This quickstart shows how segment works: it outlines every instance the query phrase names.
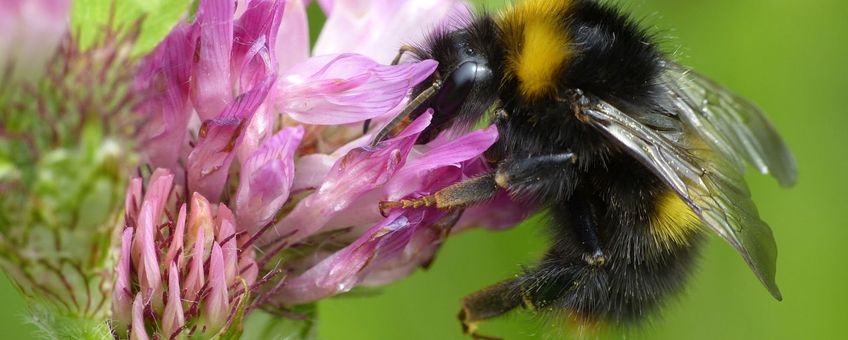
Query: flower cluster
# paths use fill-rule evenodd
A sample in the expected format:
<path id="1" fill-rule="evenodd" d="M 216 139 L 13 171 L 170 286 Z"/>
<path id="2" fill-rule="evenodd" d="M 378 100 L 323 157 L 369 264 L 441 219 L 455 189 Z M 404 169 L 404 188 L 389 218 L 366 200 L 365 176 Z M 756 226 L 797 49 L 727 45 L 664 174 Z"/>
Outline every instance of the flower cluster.
<path id="1" fill-rule="evenodd" d="M 179 25 L 146 60 L 138 81 L 140 91 L 154 91 L 145 105 L 149 123 L 144 127 L 142 150 L 151 166 L 168 169 L 177 175 L 177 185 L 186 189 L 186 195 L 198 195 L 233 209 L 236 231 L 258 240 L 255 245 L 274 258 L 272 267 L 285 271 L 285 279 L 270 288 L 258 289 L 263 304 L 281 307 L 312 302 L 347 291 L 358 285 L 381 285 L 403 277 L 429 262 L 451 229 L 494 221 L 490 226 L 508 226 L 523 218 L 527 212 L 504 195 L 487 206 L 470 208 L 464 220 L 461 213 L 425 207 L 391 212 L 387 217 L 382 216 L 377 202 L 425 195 L 488 170 L 479 156 L 497 140 L 497 130 L 491 127 L 454 137 L 448 133 L 424 145 L 415 145 L 420 133 L 430 124 L 432 112 L 421 115 L 396 136 L 373 147 L 369 146 L 375 130 L 363 135 L 360 125 L 366 120 L 384 121 L 400 110 L 410 88 L 431 76 L 437 62 L 430 60 L 398 65 L 383 65 L 364 55 L 347 53 L 306 56 L 304 10 L 300 2 L 249 1 L 240 13 L 231 0 L 201 0 L 195 23 Z M 350 19 L 352 2 L 335 2 L 315 50 L 364 46 L 380 32 L 395 32 L 391 28 L 356 27 Z M 445 1 L 423 14 L 430 20 L 437 16 L 449 24 L 449 17 L 466 13 L 460 3 Z M 396 1 L 380 5 L 368 4 L 384 11 L 412 10 L 420 2 Z M 496 221 L 474 211 L 490 211 L 494 204 L 508 213 Z M 364 45 L 345 45 L 355 35 Z M 171 263 L 156 262 L 164 273 Z M 146 309 L 151 302 L 139 294 Z M 271 269 L 260 265 L 262 274 Z M 379 58 L 386 58 L 385 53 L 374 53 Z"/>
<path id="2" fill-rule="evenodd" d="M 125 208 L 126 226 L 121 235 L 121 251 L 117 266 L 112 308 L 112 330 L 120 337 L 126 336 L 130 330 L 134 339 L 146 339 L 150 333 L 159 338 L 171 338 L 180 334 L 215 335 L 238 331 L 227 328 L 236 327 L 248 302 L 251 287 L 257 280 L 258 267 L 254 257 L 256 252 L 249 246 L 252 241 L 245 233 L 238 233 L 234 213 L 223 204 L 213 205 L 200 194 L 194 193 L 188 203 L 180 203 L 173 187 L 174 175 L 165 170 L 157 170 L 151 176 L 146 192 L 142 195 L 142 181 L 140 177 L 132 180 L 127 193 Z M 170 208 L 179 206 L 177 214 Z"/>

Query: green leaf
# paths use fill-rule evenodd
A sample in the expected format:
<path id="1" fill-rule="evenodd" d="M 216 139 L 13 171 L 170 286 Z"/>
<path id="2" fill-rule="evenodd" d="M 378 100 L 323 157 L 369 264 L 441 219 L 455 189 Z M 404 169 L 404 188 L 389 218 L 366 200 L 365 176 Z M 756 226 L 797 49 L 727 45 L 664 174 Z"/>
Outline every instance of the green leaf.
<path id="1" fill-rule="evenodd" d="M 142 17 L 140 34 L 133 51 L 133 55 L 139 55 L 149 51 L 158 44 L 177 23 L 187 15 L 190 0 L 115 0 L 111 1 L 97 0 L 75 0 L 73 6 L 71 16 L 71 27 L 77 41 L 83 49 L 90 47 L 101 38 L 105 28 L 116 29 L 125 29 L 137 24 Z"/>

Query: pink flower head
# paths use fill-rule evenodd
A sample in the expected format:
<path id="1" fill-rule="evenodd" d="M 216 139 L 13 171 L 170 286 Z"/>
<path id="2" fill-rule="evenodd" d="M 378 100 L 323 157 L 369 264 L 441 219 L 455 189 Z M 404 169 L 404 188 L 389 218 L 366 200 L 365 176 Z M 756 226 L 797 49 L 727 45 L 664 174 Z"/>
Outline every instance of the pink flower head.
<path id="1" fill-rule="evenodd" d="M 374 146 L 369 145 L 376 131 L 362 132 L 362 123 L 370 118 L 384 119 L 401 111 L 411 88 L 428 79 L 438 64 L 433 60 L 397 65 L 386 65 L 403 41 L 412 42 L 432 26 L 441 25 L 468 12 L 461 1 L 320 1 L 330 17 L 310 58 L 303 1 L 243 1 L 201 0 L 195 23 L 178 25 L 156 50 L 147 57 L 137 83 L 149 90 L 152 98 L 143 105 L 149 121 L 142 149 L 151 165 L 168 168 L 154 172 L 142 199 L 140 179 L 132 182 L 127 201 L 128 230 L 121 241 L 134 244 L 118 263 L 118 277 L 113 308 L 123 330 L 134 329 L 138 321 L 161 338 L 179 332 L 193 332 L 186 326 L 206 322 L 205 332 L 222 330 L 237 322 L 231 312 L 241 304 L 282 307 L 314 301 L 348 291 L 358 285 L 386 284 L 427 265 L 455 225 L 466 229 L 474 226 L 505 227 L 486 217 L 489 211 L 501 209 L 499 219 L 512 221 L 525 217 L 529 210 L 504 194 L 488 204 L 469 208 L 470 216 L 462 219 L 462 211 L 447 211 L 427 207 L 393 211 L 385 218 L 378 209 L 380 201 L 414 198 L 432 194 L 441 189 L 489 170 L 480 156 L 498 140 L 496 128 L 442 134 L 427 144 L 415 144 L 422 132 L 431 124 L 432 109 L 417 117 L 398 134 Z M 133 304 L 141 304 L 140 322 L 134 313 Z M 250 288 L 250 302 L 242 301 L 242 293 Z M 363 14 L 362 21 L 354 20 L 353 13 Z M 191 200 L 178 206 L 179 197 Z"/>
<path id="2" fill-rule="evenodd" d="M 235 232 L 238 228 L 234 216 L 225 205 L 212 206 L 201 194 L 193 194 L 189 203 L 180 203 L 173 182 L 174 176 L 166 170 L 158 169 L 150 176 L 147 189 L 142 200 L 136 202 L 137 192 L 128 192 L 127 199 L 129 210 L 125 217 L 126 225 L 121 238 L 121 251 L 117 265 L 112 307 L 113 317 L 112 328 L 119 337 L 145 338 L 149 336 L 167 338 L 181 334 L 215 335 L 227 326 L 234 309 L 247 302 L 244 298 L 245 288 L 256 281 L 255 271 L 243 266 L 255 266 L 253 251 L 249 250 L 249 234 Z M 139 183 L 139 179 L 133 179 L 132 184 Z"/>

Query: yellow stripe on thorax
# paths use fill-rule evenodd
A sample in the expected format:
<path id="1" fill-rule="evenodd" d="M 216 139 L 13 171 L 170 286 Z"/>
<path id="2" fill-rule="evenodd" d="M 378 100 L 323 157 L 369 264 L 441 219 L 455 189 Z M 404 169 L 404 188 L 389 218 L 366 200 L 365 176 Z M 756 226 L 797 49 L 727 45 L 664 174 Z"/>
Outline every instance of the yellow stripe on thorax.
<path id="1" fill-rule="evenodd" d="M 669 189 L 657 198 L 656 209 L 651 219 L 650 226 L 655 239 L 659 244 L 666 245 L 688 245 L 692 234 L 702 227 L 702 222 L 698 216 L 692 210 L 675 192 Z"/>
<path id="2" fill-rule="evenodd" d="M 504 37 L 507 48 L 507 57 L 506 70 L 509 76 L 517 78 L 522 96 L 532 99 L 554 93 L 558 75 L 573 52 L 570 47 L 570 38 L 564 25 L 568 9 L 571 4 L 571 0 L 526 0 L 509 8 L 500 15 L 498 23 L 504 32 Z"/>

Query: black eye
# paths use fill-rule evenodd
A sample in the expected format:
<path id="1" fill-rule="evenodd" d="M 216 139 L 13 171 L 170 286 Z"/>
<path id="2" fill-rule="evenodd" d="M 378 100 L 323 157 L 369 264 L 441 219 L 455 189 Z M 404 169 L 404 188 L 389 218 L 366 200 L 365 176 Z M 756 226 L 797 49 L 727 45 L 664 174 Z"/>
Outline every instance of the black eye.
<path id="1" fill-rule="evenodd" d="M 466 61 L 458 66 L 444 81 L 442 87 L 439 92 L 433 103 L 433 107 L 438 114 L 442 116 L 449 116 L 457 112 L 467 98 L 476 82 L 488 80 L 491 76 L 491 71 L 485 66 L 481 65 L 474 61 Z"/>

